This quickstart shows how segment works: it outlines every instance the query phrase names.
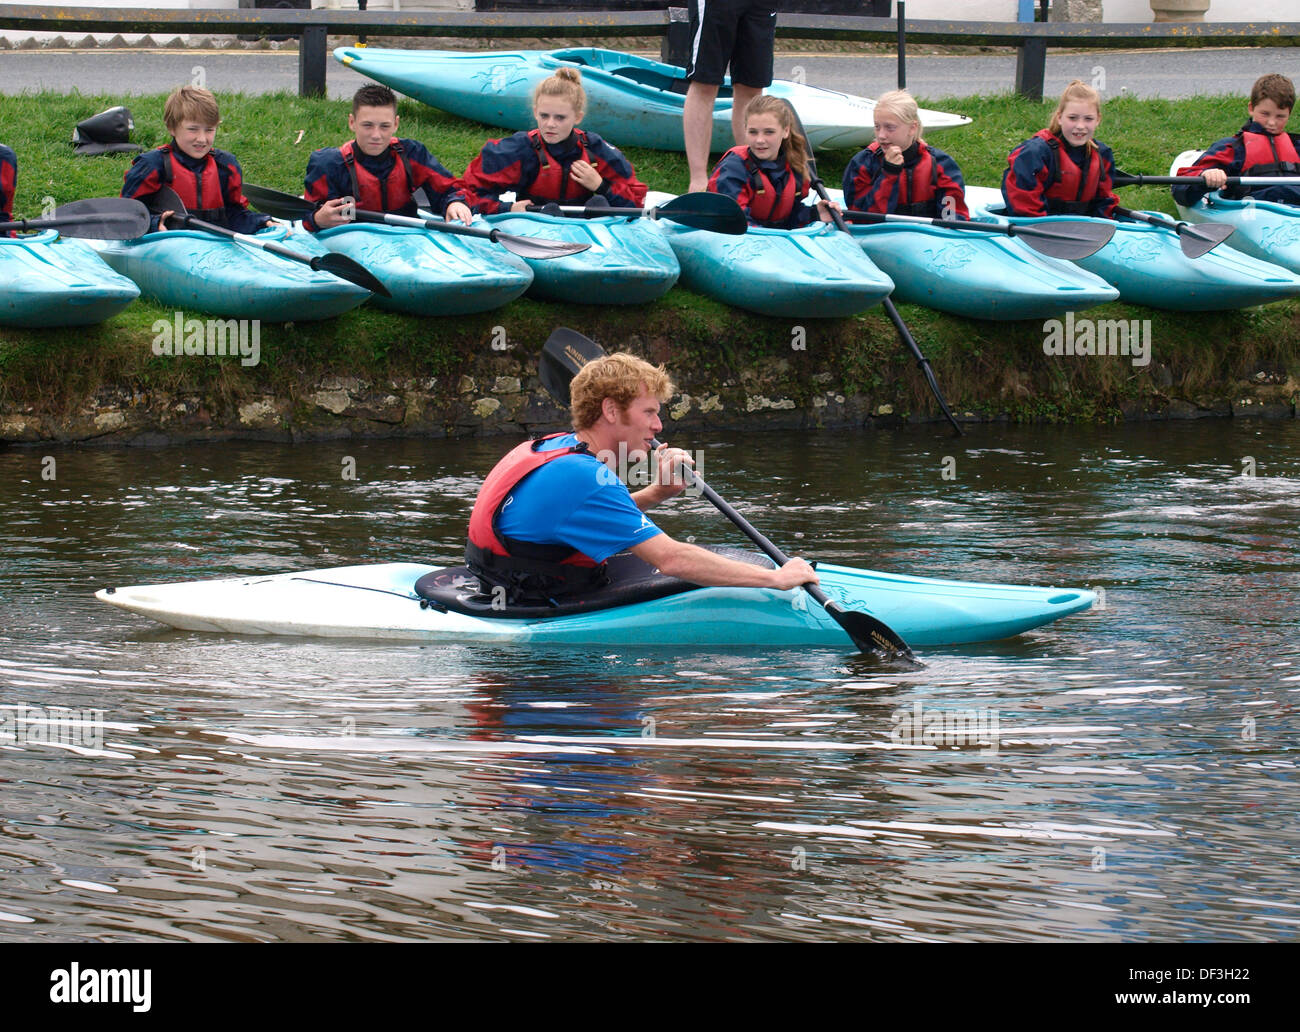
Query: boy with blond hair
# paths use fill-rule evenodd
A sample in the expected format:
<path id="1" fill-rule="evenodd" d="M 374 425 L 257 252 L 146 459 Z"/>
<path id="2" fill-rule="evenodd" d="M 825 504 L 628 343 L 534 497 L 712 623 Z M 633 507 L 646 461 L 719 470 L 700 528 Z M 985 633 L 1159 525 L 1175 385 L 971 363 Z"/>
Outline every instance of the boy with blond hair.
<path id="1" fill-rule="evenodd" d="M 269 216 L 250 211 L 242 190 L 242 171 L 233 154 L 214 148 L 215 136 L 220 122 L 219 109 L 214 95 L 209 90 L 184 85 L 173 91 L 164 104 L 164 123 L 172 138 L 170 142 L 136 157 L 126 172 L 121 196 L 139 199 L 148 206 L 161 189 L 168 186 L 178 195 L 189 214 L 237 232 L 253 233 L 267 224 Z M 152 217 L 150 231 L 166 229 L 165 219 L 175 212 L 165 211 Z"/>

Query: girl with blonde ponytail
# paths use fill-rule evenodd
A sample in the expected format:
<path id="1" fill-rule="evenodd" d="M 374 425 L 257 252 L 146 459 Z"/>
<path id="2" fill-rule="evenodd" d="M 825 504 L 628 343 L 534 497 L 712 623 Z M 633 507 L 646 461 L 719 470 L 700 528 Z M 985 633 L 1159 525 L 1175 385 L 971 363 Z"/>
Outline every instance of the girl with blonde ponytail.
<path id="1" fill-rule="evenodd" d="M 525 210 L 531 204 L 557 203 L 581 206 L 598 194 L 613 208 L 641 208 L 648 188 L 636 178 L 634 167 L 623 154 L 596 134 L 576 128 L 585 114 L 586 98 L 578 68 L 562 67 L 537 86 L 533 98 L 536 129 L 487 143 L 469 165 L 463 177 L 478 210 L 486 214 Z M 499 199 L 506 191 L 513 191 L 517 200 L 511 205 Z"/>

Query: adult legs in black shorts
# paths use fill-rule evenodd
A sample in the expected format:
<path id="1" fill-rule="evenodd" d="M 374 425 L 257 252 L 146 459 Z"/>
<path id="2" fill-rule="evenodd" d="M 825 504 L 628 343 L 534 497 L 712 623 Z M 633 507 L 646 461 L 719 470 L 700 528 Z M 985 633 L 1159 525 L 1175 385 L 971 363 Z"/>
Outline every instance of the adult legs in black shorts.
<path id="1" fill-rule="evenodd" d="M 729 65 L 733 82 L 761 89 L 769 85 L 773 77 L 773 57 L 776 14 L 776 0 L 689 0 L 691 55 L 687 70 L 687 80 L 714 85 L 721 85 Z"/>

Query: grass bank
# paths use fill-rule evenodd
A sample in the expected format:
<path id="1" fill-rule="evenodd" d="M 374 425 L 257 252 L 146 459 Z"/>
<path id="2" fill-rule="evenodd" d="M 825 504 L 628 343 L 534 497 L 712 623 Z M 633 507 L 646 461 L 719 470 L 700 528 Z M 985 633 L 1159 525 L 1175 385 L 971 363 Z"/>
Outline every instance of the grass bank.
<path id="1" fill-rule="evenodd" d="M 277 434 L 490 432 L 554 417 L 535 392 L 535 352 L 554 325 L 570 325 L 610 345 L 629 344 L 670 365 L 693 401 L 677 406 L 684 421 L 738 425 L 849 425 L 934 415 L 924 382 L 879 310 L 846 320 L 808 320 L 802 349 L 790 321 L 758 318 L 677 288 L 655 304 L 634 307 L 557 305 L 523 299 L 482 316 L 417 319 L 364 308 L 325 322 L 262 327 L 262 362 L 249 369 L 231 361 L 169 358 L 152 354 L 153 323 L 173 313 L 142 300 L 99 328 L 37 331 L 0 329 L 0 440 L 81 439 L 134 433 L 191 436 L 239 432 Z M 929 358 L 953 407 L 974 417 L 1025 420 L 1113 419 L 1154 414 L 1230 413 L 1248 398 L 1273 412 L 1292 411 L 1300 372 L 1300 305 L 1286 302 L 1251 311 L 1183 316 L 1114 303 L 1088 312 L 1097 319 L 1151 320 L 1154 360 L 1141 368 L 1122 358 L 1067 361 L 1044 356 L 1042 323 L 988 324 L 903 305 L 902 312 Z M 15 211 L 36 214 L 49 196 L 57 202 L 118 192 L 129 156 L 75 157 L 68 141 L 73 124 L 120 101 L 121 97 L 38 94 L 3 101 L 0 139 L 18 151 L 20 168 Z M 346 139 L 347 103 L 291 96 L 219 95 L 224 119 L 217 145 L 238 154 L 248 181 L 298 193 L 310 150 Z M 1117 99 L 1106 104 L 1101 135 L 1128 171 L 1164 173 L 1173 154 L 1234 130 L 1243 120 L 1241 97 L 1169 101 Z M 925 105 L 969 115 L 974 124 L 933 138 L 960 162 L 971 184 L 996 185 L 1009 150 L 1046 123 L 1052 107 L 1007 95 L 959 100 L 924 98 Z M 401 104 L 401 134 L 423 140 L 452 172 L 460 172 L 494 130 L 411 103 Z M 638 149 L 611 133 L 652 188 L 681 192 L 688 181 L 683 155 Z M 147 147 L 165 142 L 161 96 L 130 99 L 138 142 Z M 1123 194 L 1128 205 L 1174 212 L 1167 190 L 1129 187 Z M 819 154 L 826 181 L 837 183 L 851 152 Z"/>

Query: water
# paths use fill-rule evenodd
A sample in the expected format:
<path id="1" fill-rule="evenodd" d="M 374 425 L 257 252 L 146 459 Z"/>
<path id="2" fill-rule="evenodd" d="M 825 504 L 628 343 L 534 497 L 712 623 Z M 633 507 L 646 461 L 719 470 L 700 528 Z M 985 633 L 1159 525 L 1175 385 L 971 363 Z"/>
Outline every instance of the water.
<path id="1" fill-rule="evenodd" d="M 1300 424 L 1237 421 L 1103 428 L 981 428 L 958 443 L 932 428 L 868 435 L 709 435 L 677 444 L 704 449 L 704 471 L 719 492 L 793 553 L 889 570 L 958 578 L 1104 588 L 1105 606 L 1007 642 L 923 651 L 924 669 L 900 673 L 835 650 L 674 651 L 669 640 L 648 651 L 535 650 L 210 635 L 170 631 L 95 602 L 95 587 L 381 561 L 458 559 L 477 482 L 512 441 L 190 445 L 158 450 L 12 450 L 0 454 L 0 712 L 23 733 L 0 748 L 0 941 L 553 939 L 866 940 L 1272 940 L 1297 938 L 1297 749 Z M 701 499 L 663 509 L 660 523 L 676 536 L 739 544 L 735 532 Z M 926 714 L 968 712 L 971 734 L 924 739 Z M 80 731 L 51 707 L 67 707 L 93 722 Z"/>

